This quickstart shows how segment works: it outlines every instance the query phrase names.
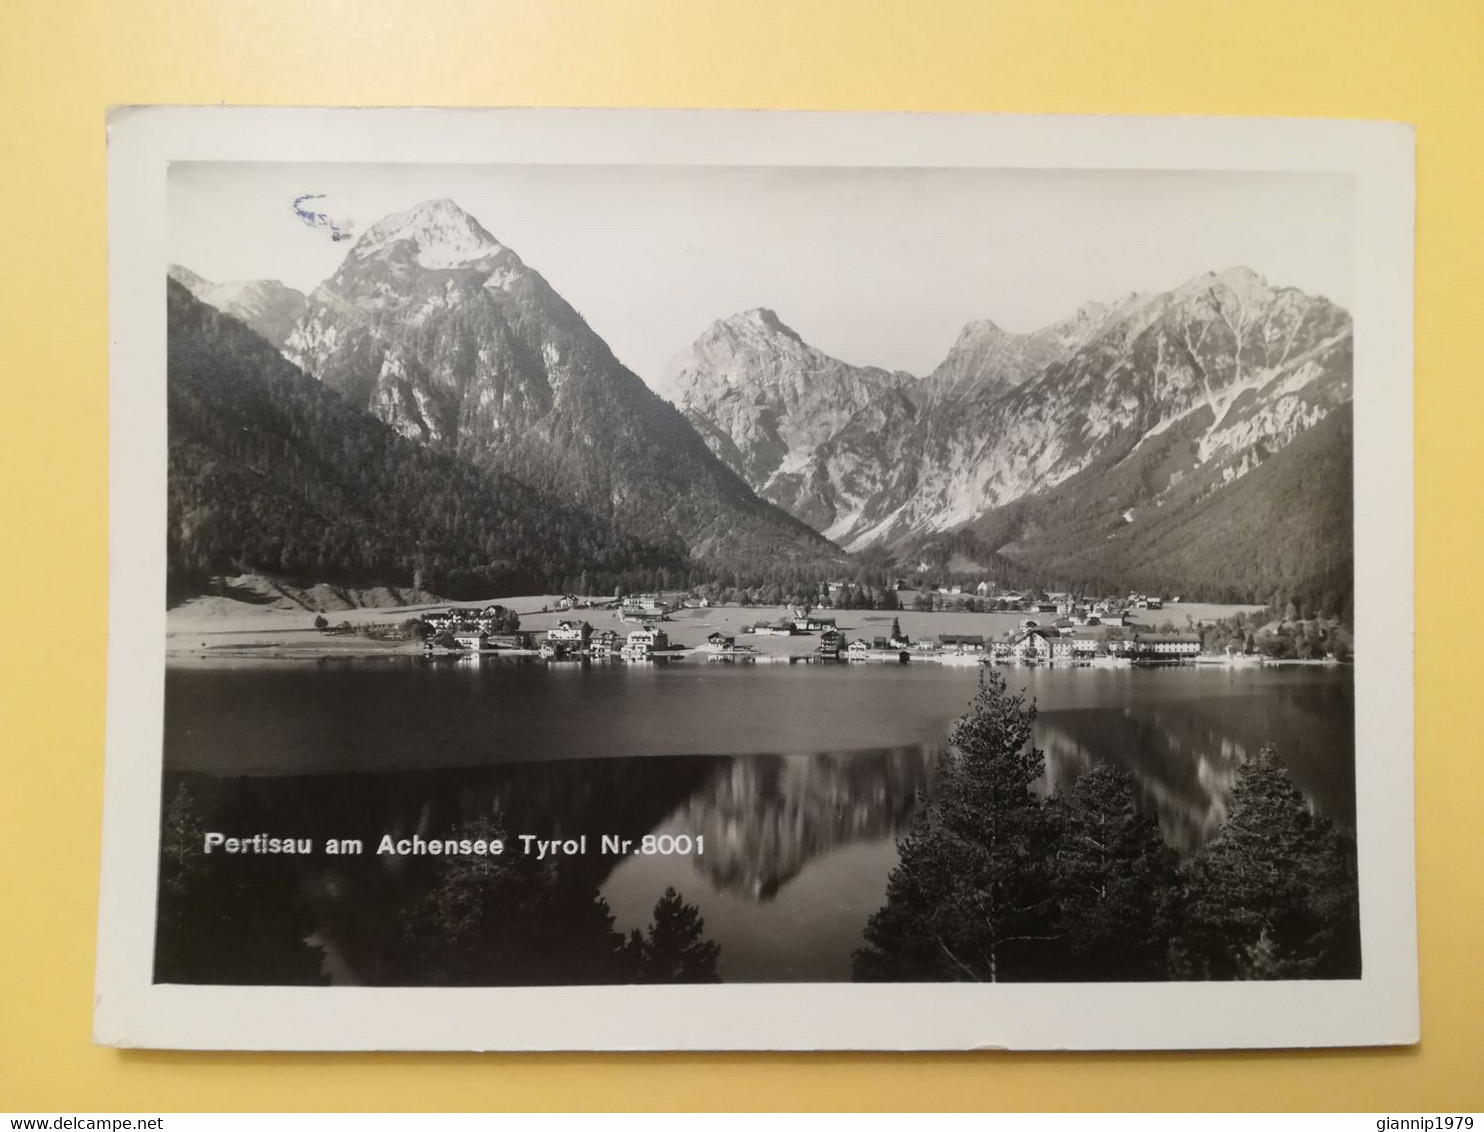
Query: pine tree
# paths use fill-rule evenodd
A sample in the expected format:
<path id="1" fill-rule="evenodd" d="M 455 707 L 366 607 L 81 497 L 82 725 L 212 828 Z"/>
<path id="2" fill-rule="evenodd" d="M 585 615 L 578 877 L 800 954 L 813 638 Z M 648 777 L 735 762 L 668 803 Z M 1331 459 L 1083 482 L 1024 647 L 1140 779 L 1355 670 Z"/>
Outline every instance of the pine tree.
<path id="1" fill-rule="evenodd" d="M 1020 694 L 1009 694 L 1002 673 L 985 672 L 970 711 L 956 724 L 941 768 L 938 797 L 920 810 L 899 848 L 899 863 L 889 878 L 886 903 L 868 922 L 865 948 L 855 954 L 855 978 L 876 981 L 1023 980 L 1041 977 L 1046 943 L 1054 938 L 1055 908 L 1044 863 L 1055 839 L 1047 811 L 1031 789 L 1044 770 L 1043 754 L 1030 742 L 1035 711 Z"/>
<path id="2" fill-rule="evenodd" d="M 1167 941 L 1180 914 L 1177 852 L 1165 843 L 1156 820 L 1140 810 L 1129 774 L 1114 765 L 1099 763 L 1083 774 L 1067 795 L 1051 800 L 1051 814 L 1058 827 L 1058 845 L 1052 863 L 1060 930 L 1057 949 L 1067 964 L 1058 977 L 1069 981 L 1135 981 L 1167 978 Z"/>
<path id="3" fill-rule="evenodd" d="M 1182 868 L 1188 913 L 1173 946 L 1180 961 L 1176 976 L 1203 978 L 1354 978 L 1360 975 L 1358 884 L 1354 840 L 1323 818 L 1314 815 L 1277 757 L 1275 749 L 1268 745 L 1241 768 L 1228 819 L 1217 837 Z"/>
<path id="4" fill-rule="evenodd" d="M 673 887 L 668 887 L 655 906 L 652 920 L 645 935 L 636 930 L 629 937 L 628 950 L 633 959 L 636 971 L 635 981 L 643 983 L 695 983 L 720 981 L 718 970 L 720 946 L 704 937 L 704 921 L 696 907 L 686 903 Z"/>

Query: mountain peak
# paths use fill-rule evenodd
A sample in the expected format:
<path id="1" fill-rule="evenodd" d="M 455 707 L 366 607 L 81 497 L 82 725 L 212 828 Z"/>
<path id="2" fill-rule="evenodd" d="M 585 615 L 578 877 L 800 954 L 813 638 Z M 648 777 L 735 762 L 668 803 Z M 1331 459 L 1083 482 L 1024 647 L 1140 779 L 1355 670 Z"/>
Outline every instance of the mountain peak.
<path id="1" fill-rule="evenodd" d="M 1266 285 L 1265 277 L 1253 269 L 1244 265 L 1236 265 L 1212 274 L 1216 280 L 1230 286 L 1247 286 L 1254 283 Z"/>
<path id="2" fill-rule="evenodd" d="M 442 198 L 423 202 L 405 211 L 388 215 L 365 231 L 351 252 L 357 259 L 365 259 L 402 242 L 411 242 L 416 248 L 416 259 L 420 266 L 433 270 L 461 266 L 496 254 L 505 248 L 475 218 L 450 199 Z"/>
<path id="3" fill-rule="evenodd" d="M 744 311 L 727 320 L 731 322 L 742 322 L 761 325 L 776 331 L 783 331 L 791 334 L 795 333 L 784 324 L 775 311 L 766 307 L 755 307 Z"/>
<path id="4" fill-rule="evenodd" d="M 170 264 L 167 270 L 168 277 L 181 284 L 194 293 L 210 285 L 208 281 L 192 270 L 180 264 Z"/>
<path id="5" fill-rule="evenodd" d="M 711 326 L 710 335 L 721 335 L 734 339 L 740 336 L 744 339 L 783 337 L 807 348 L 806 344 L 798 333 L 783 322 L 772 309 L 760 306 L 748 309 L 719 320 Z"/>
<path id="6" fill-rule="evenodd" d="M 1009 336 L 1006 331 L 990 319 L 978 319 L 966 323 L 959 334 L 958 343 L 962 345 L 978 340 L 991 340 Z"/>
<path id="7" fill-rule="evenodd" d="M 1189 281 L 1175 292 L 1176 296 L 1182 297 L 1219 290 L 1228 292 L 1240 301 L 1262 302 L 1271 296 L 1271 290 L 1265 277 L 1251 268 L 1241 265 L 1235 265 L 1219 272 L 1210 271 Z"/>
<path id="8" fill-rule="evenodd" d="M 1265 301 L 1271 296 L 1271 290 L 1265 276 L 1246 266 L 1236 266 L 1219 273 L 1216 281 L 1240 297 L 1253 299 L 1259 301 Z"/>

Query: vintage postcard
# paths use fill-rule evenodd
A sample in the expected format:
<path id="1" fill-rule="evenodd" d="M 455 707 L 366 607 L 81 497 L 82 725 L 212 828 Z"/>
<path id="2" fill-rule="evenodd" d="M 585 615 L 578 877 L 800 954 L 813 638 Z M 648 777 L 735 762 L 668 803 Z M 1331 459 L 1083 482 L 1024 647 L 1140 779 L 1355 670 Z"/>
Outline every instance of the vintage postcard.
<path id="1" fill-rule="evenodd" d="M 1418 1039 L 1412 827 L 1411 490 L 1412 136 L 1405 126 L 1343 122 L 710 112 L 144 109 L 109 120 L 112 535 L 107 801 L 95 1035 L 115 1045 L 283 1049 L 730 1049 L 1193 1048 L 1407 1043 Z"/>

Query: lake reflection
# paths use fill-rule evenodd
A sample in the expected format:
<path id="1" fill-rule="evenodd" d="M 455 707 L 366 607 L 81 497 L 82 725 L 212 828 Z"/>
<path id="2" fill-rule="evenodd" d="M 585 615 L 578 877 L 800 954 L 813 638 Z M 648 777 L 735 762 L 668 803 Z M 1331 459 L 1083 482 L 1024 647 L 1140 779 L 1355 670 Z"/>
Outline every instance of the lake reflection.
<path id="1" fill-rule="evenodd" d="M 1223 823 L 1239 765 L 1268 742 L 1276 743 L 1289 773 L 1317 813 L 1354 832 L 1353 693 L 1349 679 L 1342 681 L 1316 681 L 1275 686 L 1248 693 L 1226 689 L 1226 694 L 1194 694 L 1184 699 L 1156 699 L 1119 705 L 1046 710 L 1038 719 L 1037 742 L 1046 752 L 1047 788 L 1052 792 L 1070 787 L 1080 774 L 1098 759 L 1109 759 L 1131 771 L 1144 801 L 1158 814 L 1165 841 L 1184 852 L 1194 851 L 1216 834 Z M 1220 678 L 1220 674 L 1192 673 L 1198 679 Z"/>
<path id="2" fill-rule="evenodd" d="M 335 981 L 392 984 L 414 980 L 398 950 L 403 912 L 436 885 L 439 863 L 373 854 L 380 835 L 446 837 L 494 816 L 510 834 L 589 839 L 589 853 L 556 860 L 551 882 L 565 891 L 601 891 L 623 932 L 647 923 L 656 900 L 671 884 L 705 916 L 706 935 L 720 943 L 722 977 L 740 981 L 845 980 L 865 922 L 882 901 L 898 838 L 931 787 L 949 728 L 973 697 L 978 672 L 934 666 L 818 665 L 807 666 L 455 664 L 382 660 L 303 664 L 184 663 L 167 670 L 166 800 L 184 790 L 200 828 L 291 836 L 361 838 L 367 855 L 278 861 L 275 884 L 244 890 L 255 921 L 281 924 L 283 940 L 312 939 L 313 968 Z M 1046 789 L 1063 789 L 1098 758 L 1128 767 L 1171 844 L 1194 850 L 1220 828 L 1238 762 L 1266 742 L 1276 743 L 1291 774 L 1317 812 L 1353 825 L 1353 686 L 1348 669 L 1010 670 L 1009 679 L 1038 702 L 1037 741 L 1047 752 Z M 705 838 L 705 854 L 698 856 L 613 856 L 596 851 L 602 834 L 637 840 L 660 832 Z M 296 975 L 194 967 L 181 981 L 299 981 Z M 209 868 L 240 871 L 263 865 L 213 856 Z M 202 907 L 184 912 L 204 919 L 223 910 Z M 597 977 L 574 969 L 572 983 Z"/>

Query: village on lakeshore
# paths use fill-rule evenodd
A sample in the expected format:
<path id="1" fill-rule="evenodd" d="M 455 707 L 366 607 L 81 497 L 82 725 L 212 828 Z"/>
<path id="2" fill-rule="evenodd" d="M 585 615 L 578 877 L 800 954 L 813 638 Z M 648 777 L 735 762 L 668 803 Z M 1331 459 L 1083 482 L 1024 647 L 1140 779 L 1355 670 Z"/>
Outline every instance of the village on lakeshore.
<path id="1" fill-rule="evenodd" d="M 535 658 L 556 661 L 720 660 L 737 662 L 904 661 L 959 665 L 991 663 L 1109 667 L 1178 664 L 1336 663 L 1353 659 L 1353 631 L 1340 620 L 1287 604 L 1217 604 L 1172 594 L 1129 593 L 1115 596 L 998 588 L 992 582 L 915 583 L 867 587 L 845 582 L 811 585 L 790 595 L 771 587 L 752 591 L 704 585 L 688 589 L 593 595 L 550 593 L 451 603 L 413 591 L 382 587 L 359 590 L 322 584 L 304 588 L 262 574 L 220 577 L 213 593 L 189 598 L 166 612 L 166 653 L 200 659 L 298 659 L 390 655 L 436 658 Z"/>
<path id="2" fill-rule="evenodd" d="M 734 662 L 923 661 L 949 665 L 1006 664 L 1112 667 L 1206 663 L 1258 664 L 1278 659 L 1258 648 L 1254 636 L 1221 634 L 1217 648 L 1200 630 L 1229 623 L 1213 615 L 1234 615 L 1240 628 L 1250 615 L 1254 630 L 1263 621 L 1257 606 L 1197 606 L 1201 619 L 1185 614 L 1185 628 L 1176 628 L 1161 597 L 1133 592 L 1119 597 L 1091 597 L 1064 592 L 999 592 L 986 581 L 976 587 L 946 586 L 913 594 L 911 611 L 898 601 L 869 610 L 834 606 L 849 583 L 837 582 L 820 588 L 817 605 L 801 600 L 768 609 L 739 604 L 729 608 L 700 593 L 646 594 L 595 598 L 566 594 L 521 617 L 503 604 L 440 607 L 420 614 L 417 629 L 426 656 L 537 656 L 548 660 L 661 661 L 692 658 Z M 921 632 L 925 620 L 937 620 L 945 612 L 988 623 L 984 631 Z M 1304 659 L 1333 663 L 1343 658 L 1311 651 Z M 863 626 L 840 624 L 840 613 L 848 620 L 877 623 Z M 964 618 L 946 618 L 958 630 Z M 751 619 L 734 623 L 739 610 Z"/>

